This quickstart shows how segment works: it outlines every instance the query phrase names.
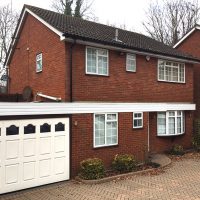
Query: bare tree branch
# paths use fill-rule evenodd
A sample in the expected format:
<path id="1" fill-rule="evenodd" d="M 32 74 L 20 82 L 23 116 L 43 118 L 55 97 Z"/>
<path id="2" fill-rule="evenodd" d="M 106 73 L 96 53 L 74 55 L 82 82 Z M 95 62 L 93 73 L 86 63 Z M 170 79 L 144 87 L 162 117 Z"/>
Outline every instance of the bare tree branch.
<path id="1" fill-rule="evenodd" d="M 3 67 L 5 60 L 6 57 L 8 53 L 9 46 L 11 42 L 12 35 L 14 32 L 17 22 L 18 18 L 18 14 L 17 13 L 12 11 L 9 5 L 5 5 L 7 6 L 0 7 L 0 79 L 1 79 L 2 75 L 6 74 L 5 73 L 5 69 Z M 0 84 L 2 85 L 2 81 L 0 80 Z"/>
<path id="2" fill-rule="evenodd" d="M 94 21 L 98 20 L 97 19 L 94 14 L 93 10 L 91 9 L 93 4 L 94 0 L 53 0 L 52 3 L 52 8 L 56 11 L 62 14 L 67 14 L 65 15 L 73 16 L 81 18 L 89 19 Z"/>
<path id="3" fill-rule="evenodd" d="M 164 43 L 172 46 L 192 28 L 197 23 L 200 18 L 200 8 L 198 4 L 198 0 L 164 0 L 161 5 L 157 2 L 155 3 L 151 3 L 146 13 L 147 19 L 143 24 L 144 27 L 146 31 L 151 37 Z"/>

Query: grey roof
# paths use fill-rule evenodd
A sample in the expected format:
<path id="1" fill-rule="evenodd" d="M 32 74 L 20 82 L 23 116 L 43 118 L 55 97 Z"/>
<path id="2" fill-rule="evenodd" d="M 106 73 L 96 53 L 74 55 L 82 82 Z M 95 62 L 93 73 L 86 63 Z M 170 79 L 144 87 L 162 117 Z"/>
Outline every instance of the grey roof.
<path id="1" fill-rule="evenodd" d="M 87 41 L 97 42 L 99 43 L 116 46 L 146 52 L 158 54 L 162 55 L 190 60 L 200 61 L 199 59 L 187 54 L 181 52 L 151 38 L 141 34 L 125 30 L 119 29 L 119 39 L 124 43 L 117 42 L 113 40 L 115 35 L 116 28 L 109 26 L 89 21 L 74 17 L 68 16 L 51 11 L 44 9 L 28 5 L 25 5 L 24 8 L 27 8 L 51 25 L 51 26 L 64 33 L 66 37 L 78 38 Z"/>

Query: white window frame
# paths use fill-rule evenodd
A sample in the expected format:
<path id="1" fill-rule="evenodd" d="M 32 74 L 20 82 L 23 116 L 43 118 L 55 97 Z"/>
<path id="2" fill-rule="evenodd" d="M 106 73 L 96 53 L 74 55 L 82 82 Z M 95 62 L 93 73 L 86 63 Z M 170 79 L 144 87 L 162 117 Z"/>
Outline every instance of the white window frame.
<path id="1" fill-rule="evenodd" d="M 172 136 L 183 135 L 185 132 L 185 112 L 183 111 L 168 111 L 166 112 L 158 112 L 157 115 L 157 136 Z M 166 125 L 165 123 L 166 132 L 164 134 L 158 133 L 158 114 L 160 113 L 165 113 L 166 119 L 165 118 Z M 174 134 L 170 134 L 169 131 L 169 116 L 170 118 L 169 114 L 170 112 L 174 112 L 175 114 L 174 119 L 175 117 L 175 132 Z M 179 134 L 177 129 L 178 121 L 177 123 L 178 114 L 176 113 L 181 112 L 181 131 Z"/>
<path id="2" fill-rule="evenodd" d="M 36 73 L 42 72 L 43 68 L 43 54 L 42 53 L 38 53 L 36 56 Z M 41 60 L 42 66 L 40 70 L 38 70 L 37 63 L 37 62 Z M 38 59 L 38 56 L 40 56 L 40 59 Z"/>
<path id="3" fill-rule="evenodd" d="M 134 54 L 127 53 L 126 56 L 126 71 L 129 72 L 136 72 L 137 65 L 136 64 L 136 55 Z M 135 64 L 135 69 L 133 70 L 128 69 L 128 62 L 129 58 L 130 60 L 134 60 Z M 134 58 L 135 59 L 130 59 L 129 55 L 130 56 L 133 56 Z"/>
<path id="4" fill-rule="evenodd" d="M 180 83 L 185 83 L 185 63 L 176 62 L 167 60 L 163 60 L 159 59 L 158 61 L 157 68 L 157 77 L 158 81 L 165 82 Z M 164 64 L 164 79 L 160 79 L 159 76 L 159 66 L 160 62 L 165 62 L 163 63 L 169 62 L 178 64 L 178 65 L 177 67 L 175 66 L 171 66 L 171 68 L 179 68 L 178 69 L 178 81 L 172 81 L 166 80 L 166 69 L 165 71 L 166 64 Z M 184 78 L 183 76 L 184 80 L 182 81 L 180 81 L 180 75 L 179 77 L 180 73 L 179 75 L 180 69 L 180 65 L 183 65 L 184 69 Z M 169 65 L 166 67 L 170 67 Z"/>
<path id="5" fill-rule="evenodd" d="M 85 73 L 88 74 L 92 75 L 105 76 L 109 76 L 109 51 L 107 49 L 99 48 L 88 46 L 86 46 L 85 55 Z M 96 59 L 96 73 L 88 72 L 87 59 L 87 53 L 88 49 L 103 50 L 104 50 L 108 53 L 107 54 L 105 57 L 107 58 L 107 74 L 102 74 L 98 73 L 98 52 L 97 50 Z"/>
<path id="6" fill-rule="evenodd" d="M 93 146 L 94 148 L 105 147 L 113 146 L 118 145 L 118 113 L 95 113 L 93 116 Z M 98 115 L 105 115 L 105 144 L 103 145 L 96 145 L 95 142 L 95 116 Z M 112 114 L 110 115 L 115 114 L 116 116 L 116 120 L 115 120 L 117 123 L 117 142 L 114 144 L 107 144 L 107 140 L 106 142 L 107 139 L 106 134 L 107 136 L 106 130 L 107 132 L 106 123 L 108 122 L 115 121 L 113 120 L 107 120 L 107 115 L 108 115 Z"/>
<path id="7" fill-rule="evenodd" d="M 143 128 L 143 112 L 134 112 L 133 115 L 133 128 L 136 129 Z M 142 120 L 142 125 L 140 126 L 134 126 L 134 120 Z M 141 117 L 134 117 L 134 114 L 141 114 Z"/>

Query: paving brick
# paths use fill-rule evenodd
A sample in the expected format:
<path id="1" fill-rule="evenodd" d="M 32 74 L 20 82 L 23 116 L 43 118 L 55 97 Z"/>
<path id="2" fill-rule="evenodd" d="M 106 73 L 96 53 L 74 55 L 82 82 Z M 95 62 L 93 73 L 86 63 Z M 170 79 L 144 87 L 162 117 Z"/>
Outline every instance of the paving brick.
<path id="1" fill-rule="evenodd" d="M 120 180 L 94 185 L 87 185 L 73 181 L 58 183 L 31 189 L 18 192 L 10 194 L 0 196 L 0 200 L 59 200 L 127 200 L 148 200 L 152 199 L 163 200 L 200 200 L 200 175 L 199 171 L 200 167 L 200 158 L 191 159 L 184 159 L 180 161 L 174 161 L 171 167 L 166 168 L 164 173 L 161 173 L 157 175 L 151 175 L 151 174 L 132 176 L 124 180 Z"/>

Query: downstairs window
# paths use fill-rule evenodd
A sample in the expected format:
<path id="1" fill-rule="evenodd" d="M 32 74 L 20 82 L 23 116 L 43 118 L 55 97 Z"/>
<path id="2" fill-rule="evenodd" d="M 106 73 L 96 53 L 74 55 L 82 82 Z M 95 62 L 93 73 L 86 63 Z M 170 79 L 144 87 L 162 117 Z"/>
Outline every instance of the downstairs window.
<path id="1" fill-rule="evenodd" d="M 185 118 L 184 111 L 170 111 L 166 112 L 159 112 L 157 115 L 157 135 L 160 136 L 167 136 L 180 135 L 185 133 Z"/>
<path id="2" fill-rule="evenodd" d="M 106 146 L 117 145 L 118 143 L 118 117 L 117 113 L 114 113 L 110 114 L 95 114 L 94 117 L 94 147 L 99 147 Z"/>

